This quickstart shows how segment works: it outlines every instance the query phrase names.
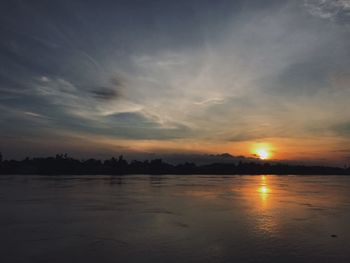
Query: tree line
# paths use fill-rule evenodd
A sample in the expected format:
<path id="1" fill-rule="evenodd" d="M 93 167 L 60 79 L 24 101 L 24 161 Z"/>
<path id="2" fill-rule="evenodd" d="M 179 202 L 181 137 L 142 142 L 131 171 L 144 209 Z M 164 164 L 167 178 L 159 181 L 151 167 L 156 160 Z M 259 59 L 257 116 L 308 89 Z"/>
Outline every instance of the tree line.
<path id="1" fill-rule="evenodd" d="M 71 157 L 66 154 L 58 154 L 54 157 L 34 158 L 26 158 L 22 160 L 3 160 L 0 153 L 0 174 L 27 174 L 50 175 L 97 175 L 101 174 L 108 175 L 141 174 L 208 174 L 229 175 L 268 174 L 285 175 L 289 174 L 302 175 L 350 175 L 350 168 L 319 166 L 293 165 L 279 163 L 275 163 L 263 162 L 265 163 L 251 162 L 225 163 L 217 163 L 201 165 L 187 162 L 182 164 L 170 164 L 159 159 L 140 161 L 135 160 L 128 162 L 122 155 L 105 160 L 91 159 L 76 159 Z"/>

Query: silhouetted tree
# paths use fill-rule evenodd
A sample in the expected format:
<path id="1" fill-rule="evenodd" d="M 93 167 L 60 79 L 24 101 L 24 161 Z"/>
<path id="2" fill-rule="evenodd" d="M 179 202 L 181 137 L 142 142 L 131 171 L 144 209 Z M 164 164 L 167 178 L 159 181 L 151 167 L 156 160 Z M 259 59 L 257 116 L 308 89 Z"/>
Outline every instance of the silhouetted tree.
<path id="1" fill-rule="evenodd" d="M 350 175 L 350 167 L 345 168 L 317 166 L 290 165 L 279 163 L 274 164 L 266 162 L 265 163 L 243 162 L 241 161 L 236 164 L 232 163 L 216 163 L 198 166 L 194 163 L 187 163 L 175 165 L 169 164 L 164 162 L 160 159 L 140 161 L 135 161 L 128 163 L 121 154 L 116 160 L 115 156 L 108 160 L 103 161 L 94 159 L 78 160 L 68 156 L 68 154 L 58 154 L 54 157 L 38 158 L 32 158 L 26 157 L 23 161 L 7 160 L 3 160 L 0 152 L 0 174 L 113 174 L 206 174 L 278 174 L 283 175 L 283 174 L 328 175 L 337 174 Z"/>

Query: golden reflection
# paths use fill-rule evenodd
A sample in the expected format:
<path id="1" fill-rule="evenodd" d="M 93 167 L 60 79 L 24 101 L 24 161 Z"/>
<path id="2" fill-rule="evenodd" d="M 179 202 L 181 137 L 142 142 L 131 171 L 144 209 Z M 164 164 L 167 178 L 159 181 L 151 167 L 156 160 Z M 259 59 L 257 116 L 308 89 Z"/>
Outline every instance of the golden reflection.
<path id="1" fill-rule="evenodd" d="M 271 182 L 268 181 L 273 178 L 263 175 L 258 182 L 259 183 L 258 187 L 256 191 L 257 195 L 256 203 L 258 207 L 257 206 L 256 224 L 255 226 L 259 233 L 273 235 L 278 231 L 278 224 L 276 219 L 274 215 L 274 209 L 272 209 L 274 203 L 271 194 L 272 189 L 271 186 L 274 180 Z"/>
<path id="2" fill-rule="evenodd" d="M 262 207 L 265 208 L 266 208 L 269 194 L 270 193 L 270 189 L 268 185 L 266 176 L 264 174 L 261 178 L 260 184 L 258 188 L 258 192 L 260 196 L 261 204 Z"/>
<path id="3" fill-rule="evenodd" d="M 259 192 L 263 195 L 266 195 L 269 191 L 269 190 L 266 186 L 262 186 L 259 188 Z"/>

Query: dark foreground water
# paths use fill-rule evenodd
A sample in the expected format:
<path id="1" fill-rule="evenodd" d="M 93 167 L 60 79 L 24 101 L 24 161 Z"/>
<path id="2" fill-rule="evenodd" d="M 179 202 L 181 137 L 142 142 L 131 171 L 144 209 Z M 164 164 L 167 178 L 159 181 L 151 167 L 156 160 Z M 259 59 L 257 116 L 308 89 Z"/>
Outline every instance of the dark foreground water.
<path id="1" fill-rule="evenodd" d="M 0 262 L 190 262 L 350 262 L 350 177 L 339 176 L 161 176 L 129 176 L 0 176 Z"/>

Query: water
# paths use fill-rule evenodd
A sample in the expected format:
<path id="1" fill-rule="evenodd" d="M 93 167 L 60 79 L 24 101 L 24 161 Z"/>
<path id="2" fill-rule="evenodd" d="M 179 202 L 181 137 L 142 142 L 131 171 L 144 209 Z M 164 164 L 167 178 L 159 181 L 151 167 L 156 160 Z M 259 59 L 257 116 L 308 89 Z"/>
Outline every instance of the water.
<path id="1" fill-rule="evenodd" d="M 7 262 L 270 262 L 350 262 L 350 177 L 342 176 L 187 176 L 154 176 L 137 175 L 129 176 L 0 176 L 0 262 Z"/>

